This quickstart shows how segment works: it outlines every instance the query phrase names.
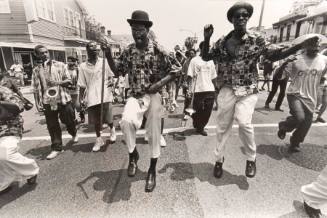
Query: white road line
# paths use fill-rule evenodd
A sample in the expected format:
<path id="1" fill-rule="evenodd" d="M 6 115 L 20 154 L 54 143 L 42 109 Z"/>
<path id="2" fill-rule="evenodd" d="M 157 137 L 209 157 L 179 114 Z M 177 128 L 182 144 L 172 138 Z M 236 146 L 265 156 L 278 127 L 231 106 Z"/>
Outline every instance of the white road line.
<path id="1" fill-rule="evenodd" d="M 24 137 L 23 136 L 22 141 L 35 141 L 50 140 L 50 136 L 32 136 L 30 137 Z M 193 128 L 185 127 L 179 127 L 177 128 L 168 128 L 163 130 L 164 134 L 172 133 L 173 132 L 180 132 L 188 129 L 192 129 Z M 278 123 L 269 123 L 265 124 L 254 124 L 252 125 L 256 128 L 265 128 L 278 127 Z M 78 134 L 79 138 L 95 138 L 95 133 L 82 134 L 80 133 Z M 327 127 L 327 122 L 326 124 L 322 123 L 315 123 L 311 126 L 316 127 Z M 143 135 L 145 134 L 145 130 L 138 130 L 136 135 Z M 72 137 L 68 134 L 66 134 L 61 137 L 64 139 L 69 139 Z M 217 127 L 215 126 L 206 126 L 206 129 L 214 129 Z M 117 131 L 115 135 L 119 136 L 123 135 L 121 131 Z M 106 136 L 107 137 L 111 135 L 108 133 L 102 133 L 102 136 Z M 233 128 L 238 128 L 238 125 L 233 125 Z"/>

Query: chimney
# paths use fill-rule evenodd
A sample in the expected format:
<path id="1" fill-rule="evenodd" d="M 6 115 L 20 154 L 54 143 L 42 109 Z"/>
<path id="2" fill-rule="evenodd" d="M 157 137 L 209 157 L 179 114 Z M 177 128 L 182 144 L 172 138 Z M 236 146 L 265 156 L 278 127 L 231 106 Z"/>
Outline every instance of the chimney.
<path id="1" fill-rule="evenodd" d="M 105 27 L 103 26 L 100 27 L 100 32 L 103 34 L 105 34 Z"/>
<path id="2" fill-rule="evenodd" d="M 111 36 L 111 30 L 107 30 L 107 35 L 110 36 Z"/>

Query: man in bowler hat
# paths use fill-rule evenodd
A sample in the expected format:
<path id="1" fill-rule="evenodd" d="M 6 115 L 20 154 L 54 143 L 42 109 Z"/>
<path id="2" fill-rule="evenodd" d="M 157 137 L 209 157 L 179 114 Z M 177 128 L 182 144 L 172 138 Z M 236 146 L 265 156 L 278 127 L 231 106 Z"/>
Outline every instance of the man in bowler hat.
<path id="1" fill-rule="evenodd" d="M 167 53 L 159 46 L 157 42 L 151 40 L 148 35 L 150 28 L 153 24 L 148 15 L 145 11 L 137 10 L 132 13 L 131 19 L 126 20 L 130 24 L 132 33 L 134 39 L 134 43 L 130 44 L 122 53 L 116 66 L 112 66 L 114 72 L 120 71 L 128 74 L 130 87 L 130 96 L 127 100 L 122 116 L 122 119 L 120 123 L 124 138 L 129 151 L 129 155 L 128 176 L 132 177 L 136 175 L 138 166 L 137 165 L 139 154 L 136 148 L 136 132 L 141 126 L 144 114 L 147 119 L 145 127 L 149 137 L 149 143 L 151 151 L 151 158 L 145 188 L 145 192 L 152 192 L 156 185 L 156 166 L 157 160 L 160 155 L 161 119 L 162 106 L 161 101 L 161 97 L 158 92 L 162 87 L 175 78 L 176 74 L 182 67 L 175 65 L 176 61 L 169 57 Z M 108 62 L 112 62 L 112 58 L 109 45 L 103 37 L 101 40 Z"/>
<path id="2" fill-rule="evenodd" d="M 208 60 L 213 59 L 218 66 L 218 76 L 215 84 L 218 95 L 217 130 L 217 144 L 214 152 L 216 157 L 216 162 L 213 173 L 216 178 L 220 178 L 223 174 L 224 150 L 226 142 L 231 132 L 233 122 L 234 118 L 239 124 L 239 136 L 245 148 L 245 153 L 247 157 L 246 168 L 245 173 L 247 177 L 254 177 L 256 173 L 256 145 L 254 139 L 254 131 L 252 123 L 252 117 L 258 97 L 258 74 L 256 66 L 259 58 L 263 54 L 267 60 L 274 61 L 285 58 L 302 48 L 305 44 L 315 42 L 318 38 L 311 38 L 302 43 L 286 49 L 274 49 L 267 46 L 263 37 L 256 33 L 248 31 L 246 27 L 248 21 L 253 13 L 253 6 L 246 2 L 237 2 L 227 11 L 227 18 L 229 22 L 233 24 L 234 28 L 228 35 L 223 37 L 217 41 L 209 52 L 209 42 L 213 32 L 213 25 L 206 25 L 204 29 L 204 34 L 203 59 Z"/>

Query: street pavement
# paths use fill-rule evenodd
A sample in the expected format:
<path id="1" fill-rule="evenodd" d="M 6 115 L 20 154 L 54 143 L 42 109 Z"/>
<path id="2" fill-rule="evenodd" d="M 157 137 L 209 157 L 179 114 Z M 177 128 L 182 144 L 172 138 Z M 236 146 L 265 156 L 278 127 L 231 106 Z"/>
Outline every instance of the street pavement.
<path id="1" fill-rule="evenodd" d="M 127 177 L 128 152 L 118 125 L 121 115 L 123 105 L 116 105 L 114 110 L 118 136 L 117 141 L 111 145 L 108 140 L 106 146 L 98 153 L 91 152 L 95 138 L 93 131 L 84 124 L 79 125 L 80 141 L 75 144 L 69 143 L 70 137 L 64 130 L 65 152 L 52 161 L 45 160 L 46 155 L 50 152 L 48 135 L 44 117 L 33 109 L 23 113 L 25 124 L 24 136 L 20 144 L 22 153 L 36 160 L 41 168 L 36 187 L 25 186 L 25 181 L 15 184 L 12 190 L 0 196 L 0 217 L 141 217 L 280 217 L 305 217 L 300 190 L 300 186 L 313 182 L 327 163 L 326 134 L 327 124 L 314 124 L 301 148 L 301 152 L 290 155 L 284 150 L 289 141 L 289 134 L 283 142 L 276 136 L 278 120 L 285 119 L 288 113 L 286 100 L 283 105 L 284 112 L 263 109 L 264 103 L 268 93 L 264 91 L 259 94 L 259 98 L 253 118 L 257 148 L 257 175 L 253 178 L 245 178 L 245 159 L 244 151 L 238 136 L 238 128 L 236 124 L 226 146 L 224 173 L 222 179 L 216 179 L 212 174 L 215 160 L 213 153 L 216 141 L 215 134 L 215 112 L 214 110 L 207 127 L 209 136 L 205 137 L 195 134 L 190 120 L 184 129 L 181 125 L 182 96 L 179 101 L 180 107 L 175 113 L 169 115 L 165 123 L 165 136 L 168 146 L 162 149 L 157 168 L 157 186 L 152 193 L 144 193 L 145 180 L 150 160 L 149 146 L 143 139 L 143 131 L 139 132 L 137 142 L 138 150 L 140 154 L 139 169 L 136 176 L 132 178 Z M 26 97 L 33 100 L 32 94 L 26 90 Z M 323 208 L 323 213 L 327 214 L 327 208 Z"/>

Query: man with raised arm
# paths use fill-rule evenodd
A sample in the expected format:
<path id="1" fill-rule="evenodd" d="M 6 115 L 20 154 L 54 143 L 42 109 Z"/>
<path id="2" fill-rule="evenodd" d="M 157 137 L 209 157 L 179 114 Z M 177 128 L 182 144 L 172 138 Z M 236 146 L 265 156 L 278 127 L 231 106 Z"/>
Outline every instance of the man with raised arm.
<path id="1" fill-rule="evenodd" d="M 253 13 L 253 6 L 245 2 L 237 2 L 228 10 L 227 15 L 228 21 L 233 24 L 234 28 L 228 35 L 218 40 L 209 53 L 209 42 L 213 32 L 213 25 L 205 25 L 204 33 L 203 60 L 213 60 L 218 66 L 218 76 L 215 84 L 217 92 L 219 89 L 218 101 L 217 124 L 217 145 L 214 152 L 216 156 L 216 163 L 214 169 L 214 176 L 220 179 L 223 173 L 224 149 L 232 128 L 233 121 L 235 118 L 239 125 L 239 136 L 245 148 L 245 153 L 247 157 L 246 168 L 245 173 L 247 177 L 254 177 L 256 173 L 256 145 L 254 139 L 254 131 L 252 123 L 252 117 L 258 97 L 258 74 L 256 65 L 260 56 L 264 55 L 267 60 L 276 61 L 284 58 L 302 48 L 305 44 L 317 41 L 317 37 L 310 38 L 302 43 L 286 49 L 272 49 L 267 46 L 264 39 L 258 34 L 247 30 L 246 26 L 249 19 Z"/>

